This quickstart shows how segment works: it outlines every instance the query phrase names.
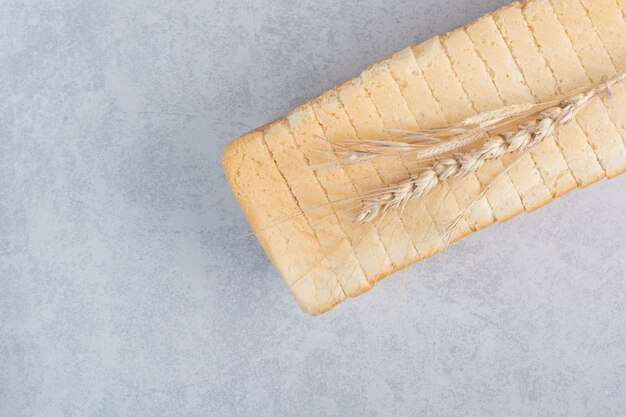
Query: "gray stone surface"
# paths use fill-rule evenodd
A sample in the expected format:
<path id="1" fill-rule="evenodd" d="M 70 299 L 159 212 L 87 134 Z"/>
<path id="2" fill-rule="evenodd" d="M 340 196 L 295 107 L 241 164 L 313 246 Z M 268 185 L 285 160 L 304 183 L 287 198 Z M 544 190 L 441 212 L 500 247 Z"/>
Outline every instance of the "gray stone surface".
<path id="1" fill-rule="evenodd" d="M 580 189 L 544 208 L 473 235 L 442 254 L 385 280 L 373 291 L 315 320 L 301 313 L 254 238 L 238 238 L 250 230 L 221 173 L 220 153 L 227 140 L 279 116 L 397 49 L 451 29 L 503 4 L 506 0 L 341 1 L 331 0 L 133 0 L 0 0 L 0 416 L 397 416 L 616 415 L 626 412 L 626 248 L 626 177 Z"/>

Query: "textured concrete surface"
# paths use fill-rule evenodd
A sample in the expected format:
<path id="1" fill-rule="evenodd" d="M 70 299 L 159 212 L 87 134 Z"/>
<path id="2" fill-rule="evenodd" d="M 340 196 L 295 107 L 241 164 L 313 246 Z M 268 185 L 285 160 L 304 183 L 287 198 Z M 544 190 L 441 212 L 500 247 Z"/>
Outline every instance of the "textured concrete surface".
<path id="1" fill-rule="evenodd" d="M 238 238 L 250 231 L 224 180 L 219 161 L 222 147 L 233 137 L 277 117 L 395 50 L 466 22 L 503 4 L 505 0 L 404 1 L 266 0 L 111 0 L 0 1 L 0 416 L 7 416 L 488 416 L 521 415 L 614 416 L 626 412 L 626 193 L 626 177 L 603 182 L 573 193 L 532 214 L 490 228 L 464 240 L 449 251 L 386 280 L 368 294 L 314 320 L 300 312 L 254 238 Z"/>

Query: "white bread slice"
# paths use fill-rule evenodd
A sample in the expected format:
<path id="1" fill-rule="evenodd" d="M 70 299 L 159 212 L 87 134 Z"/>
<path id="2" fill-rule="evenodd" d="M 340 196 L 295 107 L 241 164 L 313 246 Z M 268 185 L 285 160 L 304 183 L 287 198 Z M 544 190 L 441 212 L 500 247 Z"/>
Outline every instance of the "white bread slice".
<path id="1" fill-rule="evenodd" d="M 464 30 L 457 30 L 444 37 L 442 43 L 454 70 L 455 78 L 459 80 L 466 95 L 469 100 L 462 100 L 457 103 L 467 116 L 505 106 L 496 89 L 494 82 L 488 73 L 470 38 Z M 524 209 L 521 198 L 510 179 L 510 173 L 496 180 L 489 189 L 486 196 L 497 220 L 503 222 L 521 213 Z M 504 169 L 503 159 L 488 161 L 475 173 L 483 187 L 491 181 L 500 172 Z"/>
<path id="2" fill-rule="evenodd" d="M 338 87 L 338 95 L 341 102 L 359 139 L 377 139 L 384 132 L 384 128 L 374 105 L 360 78 L 358 77 Z M 398 269 L 409 265 L 416 255 L 416 250 L 408 234 L 402 216 L 388 216 L 379 228 L 381 238 L 388 250 L 391 261 Z M 406 172 L 403 168 L 402 161 L 399 157 L 373 159 L 373 164 L 379 177 L 384 183 L 391 184 L 399 181 L 407 176 Z"/>
<path id="3" fill-rule="evenodd" d="M 423 73 L 425 79 L 431 90 L 432 94 L 442 111 L 447 123 L 459 122 L 469 115 L 467 109 L 458 104 L 467 99 L 460 84 L 454 81 L 454 74 L 450 63 L 441 45 L 440 37 L 434 37 L 413 48 L 418 66 Z M 458 180 L 450 181 L 450 187 L 459 205 L 460 209 L 464 211 L 471 206 L 475 199 L 480 193 L 482 186 L 476 175 L 472 174 Z M 487 199 L 483 196 L 467 214 L 467 222 L 473 230 L 479 230 L 495 222 L 495 217 Z"/>
<path id="4" fill-rule="evenodd" d="M 397 84 L 402 96 L 413 115 L 413 119 L 403 118 L 407 128 L 420 129 L 445 125 L 445 118 L 431 92 L 420 69 L 419 70 L 412 48 L 407 48 L 393 55 L 384 61 Z M 422 236 L 418 241 L 422 244 L 433 243 L 434 253 L 443 249 L 444 228 L 460 214 L 461 210 L 453 192 L 447 184 L 443 184 L 435 189 L 432 193 L 420 199 L 435 224 L 428 224 L 426 228 L 417 228 L 415 236 Z M 470 228 L 466 221 L 462 220 L 451 240 L 455 240 L 470 233 Z M 434 246 L 438 243 L 442 246 Z"/>
<path id="5" fill-rule="evenodd" d="M 577 1 L 567 0 L 554 5 L 561 20 L 570 25 L 576 25 L 577 30 L 568 30 L 568 34 L 578 49 L 578 55 L 590 76 L 595 79 L 600 79 L 613 73 L 624 71 L 626 67 L 626 61 L 623 37 L 616 39 L 615 33 L 626 29 L 626 17 L 624 17 L 624 0 L 620 2 L 621 9 L 614 4 L 601 2 L 588 6 L 584 5 Z M 626 88 L 623 84 L 615 88 L 615 97 L 611 100 L 604 100 L 605 104 L 613 116 L 622 137 L 622 142 L 626 144 L 626 105 L 625 96 Z M 599 19 L 596 14 L 600 11 L 604 12 Z M 616 15 L 617 19 L 606 18 Z"/>
<path id="6" fill-rule="evenodd" d="M 598 81 L 620 71 L 618 67 L 621 61 L 613 59 L 606 45 L 597 34 L 595 25 L 580 2 L 568 0 L 569 1 L 554 1 L 553 5 L 557 16 L 564 26 L 575 50 L 591 80 Z M 610 100 L 603 100 L 613 119 L 617 121 L 617 127 L 622 137 L 622 142 L 626 142 L 624 122 L 626 122 L 626 86 L 619 85 L 614 88 L 614 98 Z M 606 13 L 620 14 L 621 10 L 614 8 Z M 577 30 L 571 30 L 574 26 Z M 622 64 L 626 61 L 621 59 Z"/>
<path id="7" fill-rule="evenodd" d="M 335 282 L 329 281 L 329 289 L 344 292 L 338 280 L 343 257 L 335 255 L 340 254 L 344 256 L 352 252 L 350 247 L 346 248 L 344 235 L 337 223 L 337 219 L 330 206 L 326 205 L 328 199 L 318 180 L 314 171 L 308 168 L 308 162 L 295 143 L 288 124 L 286 120 L 281 120 L 269 126 L 263 133 L 264 139 L 272 158 L 290 190 L 299 208 L 305 213 L 303 217 L 307 222 L 322 251 L 319 255 L 319 260 L 326 260 L 330 265 Z M 321 222 L 325 222 L 323 228 L 319 226 Z"/>
<path id="8" fill-rule="evenodd" d="M 626 44 L 624 41 L 624 31 L 626 31 L 626 21 L 624 9 L 624 0 L 620 1 L 621 9 L 615 1 L 611 0 L 579 0 L 592 22 L 598 35 L 619 71 L 624 71 L 626 67 Z"/>
<path id="9" fill-rule="evenodd" d="M 389 135 L 383 129 L 388 128 L 399 128 L 405 126 L 402 119 L 406 120 L 402 101 L 397 100 L 397 87 L 387 68 L 382 65 L 376 65 L 362 73 L 360 78 L 363 89 L 372 103 L 374 112 L 378 115 L 380 122 L 377 129 L 371 130 L 360 137 L 371 139 L 377 137 L 384 137 Z M 384 179 L 387 183 L 396 182 L 405 178 L 410 175 L 410 169 L 402 158 L 390 158 L 380 161 Z M 418 242 L 414 241 L 410 232 L 414 222 L 414 212 L 417 205 L 415 201 L 411 208 L 399 213 L 402 225 L 415 251 L 410 250 L 406 252 L 412 252 L 422 257 Z M 426 220 L 432 223 L 432 219 L 427 211 L 422 208 L 422 213 L 426 215 Z M 358 116 L 353 119 L 355 126 L 360 124 Z"/>
<path id="10" fill-rule="evenodd" d="M 479 19 L 466 27 L 465 31 L 473 43 L 495 85 L 498 95 L 505 105 L 532 103 L 534 99 L 525 84 L 522 76 L 507 46 L 491 16 L 487 15 Z M 537 168 L 534 156 L 535 152 L 531 151 L 529 155 L 524 158 L 511 168 L 510 177 L 521 198 L 525 209 L 530 212 L 544 205 L 552 199 L 551 192 L 545 185 Z M 502 159 L 505 164 L 512 162 L 516 157 L 512 155 L 506 155 Z"/>
<path id="11" fill-rule="evenodd" d="M 321 256 L 323 252 L 306 219 L 298 215 L 301 211 L 291 193 L 288 186 L 273 160 L 263 137 L 262 128 L 246 134 L 228 144 L 224 151 L 224 170 L 233 191 L 260 243 L 275 266 L 280 272 L 301 308 L 306 312 L 312 314 L 320 314 L 345 299 L 345 295 L 337 285 L 336 279 L 329 262 Z M 285 256 L 286 253 L 298 253 L 299 257 Z"/>
<path id="12" fill-rule="evenodd" d="M 547 170 L 545 160 L 556 154 L 556 143 L 564 158 L 578 186 L 585 186 L 604 177 L 604 173 L 584 134 L 578 123 L 571 123 L 557 130 L 552 141 L 545 142 L 538 147 L 535 154 L 535 159 L 546 184 L 553 192 L 556 197 L 572 189 L 572 177 L 565 172 L 559 162 L 558 169 Z M 561 91 L 540 50 L 518 3 L 514 3 L 496 12 L 493 16 L 512 54 L 520 69 L 530 93 L 539 101 L 546 101 L 558 95 Z"/>
<path id="13" fill-rule="evenodd" d="M 323 132 L 324 136 L 329 142 L 338 140 L 355 138 L 355 132 L 342 105 L 339 101 L 335 90 L 332 90 L 313 101 L 312 108 Z M 393 267 L 387 247 L 383 243 L 378 227 L 370 227 L 360 233 L 358 246 L 367 246 L 371 247 L 366 256 L 362 261 L 362 266 L 370 282 L 374 282 L 381 277 L 381 270 L 385 270 Z M 376 170 L 372 164 L 358 164 L 356 165 L 346 165 L 343 169 L 354 186 L 355 192 L 362 192 L 379 187 L 383 184 L 380 179 Z M 357 251 L 362 250 L 357 247 Z"/>
<path id="14" fill-rule="evenodd" d="M 345 166 L 335 170 L 313 169 L 308 166 L 328 162 L 329 140 L 380 138 L 390 128 L 427 128 L 457 121 L 471 114 L 506 104 L 552 99 L 560 93 L 626 69 L 626 25 L 623 0 L 532 0 L 522 6 L 517 2 L 452 33 L 400 51 L 349 81 L 291 112 L 287 117 L 239 137 L 224 148 L 223 167 L 233 192 L 265 251 L 290 288 L 303 311 L 318 315 L 346 299 L 368 290 L 378 280 L 411 263 L 437 253 L 445 247 L 444 230 L 477 196 L 483 184 L 508 162 L 506 158 L 489 164 L 474 175 L 438 186 L 436 190 L 408 205 L 402 213 L 397 210 L 387 213 L 385 221 L 356 227 L 337 204 L 328 204 L 408 177 L 412 164 L 408 158 L 384 158 L 362 164 Z M 580 112 L 576 120 L 558 130 L 556 136 L 545 141 L 505 176 L 469 214 L 456 232 L 454 240 L 497 220 L 505 220 L 523 210 L 531 211 L 570 190 L 622 172 L 626 163 L 622 125 L 626 113 L 625 88 L 615 87 L 614 97 L 597 101 Z"/>
<path id="15" fill-rule="evenodd" d="M 307 169 L 307 173 L 298 174 L 309 177 L 311 172 L 316 178 L 325 193 L 319 194 L 321 201 L 315 203 L 323 208 L 310 213 L 311 217 L 328 216 L 320 221 L 326 226 L 317 228 L 320 239 L 328 249 L 329 254 L 328 258 L 333 266 L 339 282 L 347 296 L 355 296 L 370 288 L 373 281 L 369 281 L 361 266 L 361 262 L 365 262 L 379 249 L 373 240 L 365 240 L 362 244 L 358 244 L 360 237 L 356 232 L 352 224 L 340 218 L 325 204 L 331 201 L 340 201 L 347 198 L 354 197 L 357 193 L 343 169 L 326 169 L 314 170 Z M 305 163 L 305 167 L 328 162 L 326 155 L 330 154 L 330 144 L 323 140 L 324 133 L 316 119 L 311 106 L 304 106 L 289 114 L 288 121 L 296 147 L 301 150 L 306 161 L 302 161 L 297 152 L 291 156 L 290 162 Z M 322 154 L 319 150 L 327 149 L 329 154 Z"/>
<path id="16" fill-rule="evenodd" d="M 524 9 L 524 13 L 535 38 L 562 91 L 570 91 L 588 84 L 593 81 L 582 65 L 564 29 L 559 22 L 549 1 L 545 0 L 539 0 L 528 4 Z M 626 167 L 626 149 L 614 122 L 602 101 L 597 100 L 587 106 L 578 113 L 577 118 L 608 177 L 612 177 L 623 172 Z"/>
<path id="17" fill-rule="evenodd" d="M 415 118 L 409 109 L 398 84 L 387 65 L 386 60 L 381 63 L 370 67 L 361 74 L 364 86 L 374 104 L 383 124 L 380 126 L 388 129 L 399 129 L 412 130 L 417 129 Z M 442 212 L 442 218 L 434 207 L 432 211 L 425 210 L 431 222 L 438 222 L 439 227 L 435 226 L 441 235 L 443 226 L 450 222 L 455 217 L 450 217 L 452 211 Z M 402 166 L 406 168 L 396 181 L 406 178 L 417 165 L 408 158 L 393 159 L 392 164 L 397 167 Z M 452 239 L 455 240 L 471 232 L 464 220 L 461 225 L 456 231 Z M 411 216 L 411 212 L 404 210 L 404 215 Z M 460 214 L 460 210 L 455 212 L 454 216 Z M 383 136 L 386 134 L 382 131 L 378 134 Z M 450 197 L 454 200 L 454 193 Z M 434 215 L 438 220 L 432 219 Z"/>

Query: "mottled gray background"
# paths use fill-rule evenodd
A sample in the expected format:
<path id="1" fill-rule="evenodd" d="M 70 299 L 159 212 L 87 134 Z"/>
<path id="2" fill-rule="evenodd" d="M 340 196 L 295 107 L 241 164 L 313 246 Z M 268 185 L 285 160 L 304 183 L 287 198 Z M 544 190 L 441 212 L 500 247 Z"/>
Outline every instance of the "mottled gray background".
<path id="1" fill-rule="evenodd" d="M 392 416 L 617 415 L 626 411 L 626 246 L 626 177 L 602 182 L 571 194 L 530 215 L 525 215 L 467 238 L 445 253 L 389 278 L 370 293 L 315 319 L 301 313 L 254 238 L 237 239 L 250 230 L 227 186 L 220 167 L 221 150 L 229 140 L 284 113 L 397 49 L 453 28 L 503 4 L 506 0 L 405 1 L 267 0 L 0 1 L 0 416 Z"/>

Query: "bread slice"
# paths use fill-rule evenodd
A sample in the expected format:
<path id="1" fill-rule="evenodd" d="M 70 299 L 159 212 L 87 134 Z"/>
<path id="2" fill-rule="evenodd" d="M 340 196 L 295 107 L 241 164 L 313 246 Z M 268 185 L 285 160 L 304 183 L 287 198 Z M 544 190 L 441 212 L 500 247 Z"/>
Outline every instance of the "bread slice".
<path id="1" fill-rule="evenodd" d="M 484 79 L 482 88 L 489 91 L 490 96 L 498 98 L 496 106 L 532 103 L 535 99 L 530 92 L 515 60 L 511 54 L 492 17 L 488 15 L 479 19 L 465 28 L 465 32 L 469 37 L 477 53 L 482 61 L 493 87 Z M 536 156 L 537 151 L 531 151 L 529 155 L 517 163 L 510 171 L 510 177 L 520 197 L 526 211 L 530 212 L 542 206 L 552 199 L 552 193 L 545 184 L 537 167 Z M 509 163 L 516 158 L 510 155 L 502 158 L 503 162 Z"/>
<path id="2" fill-rule="evenodd" d="M 335 161 L 329 142 L 350 139 L 383 138 L 392 129 L 420 129 L 454 123 L 476 113 L 512 104 L 550 100 L 560 94 L 626 70 L 626 25 L 624 0 L 532 0 L 523 4 L 513 3 L 462 28 L 405 49 L 366 69 L 363 73 L 298 108 L 283 118 L 246 134 L 228 144 L 222 157 L 225 175 L 256 236 L 303 310 L 313 315 L 323 313 L 349 297 L 357 296 L 391 273 L 441 251 L 447 245 L 445 228 L 474 202 L 484 186 L 513 159 L 510 155 L 487 163 L 474 174 L 441 185 L 403 209 L 390 211 L 381 221 L 356 226 L 340 206 L 361 193 L 404 179 L 418 167 L 409 157 L 393 156 L 355 165 L 342 165 L 329 169 L 321 166 Z M 611 97 L 595 101 L 578 113 L 577 118 L 540 144 L 504 176 L 500 176 L 456 228 L 452 242 L 497 221 L 505 221 L 525 211 L 530 212 L 578 186 L 586 186 L 602 178 L 615 176 L 626 170 L 626 87 L 616 86 Z"/>

